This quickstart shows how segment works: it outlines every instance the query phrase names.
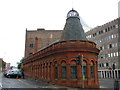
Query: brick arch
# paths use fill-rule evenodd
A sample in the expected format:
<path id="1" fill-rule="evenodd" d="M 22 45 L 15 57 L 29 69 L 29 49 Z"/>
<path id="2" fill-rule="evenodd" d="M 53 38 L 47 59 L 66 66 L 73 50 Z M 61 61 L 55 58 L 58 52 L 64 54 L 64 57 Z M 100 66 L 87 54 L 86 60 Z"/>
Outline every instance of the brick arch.
<path id="1" fill-rule="evenodd" d="M 48 65 L 51 66 L 53 64 L 51 60 L 49 63 L 48 61 Z"/>
<path id="2" fill-rule="evenodd" d="M 76 63 L 76 60 L 71 60 L 70 63 Z"/>
<path id="3" fill-rule="evenodd" d="M 69 59 L 68 60 L 69 65 L 71 62 L 76 62 L 76 58 L 74 57 Z"/>
<path id="4" fill-rule="evenodd" d="M 90 61 L 90 65 L 92 61 L 94 66 L 96 64 L 94 59 L 91 59 Z"/>
<path id="5" fill-rule="evenodd" d="M 89 60 L 88 59 L 84 57 L 83 60 L 83 62 L 87 63 L 86 64 L 86 65 L 89 64 Z"/>
<path id="6" fill-rule="evenodd" d="M 65 64 L 68 62 L 65 60 L 61 60 L 60 64 L 66 63 Z"/>
<path id="7" fill-rule="evenodd" d="M 59 63 L 58 62 L 57 59 L 55 62 L 54 60 L 54 65 Z"/>

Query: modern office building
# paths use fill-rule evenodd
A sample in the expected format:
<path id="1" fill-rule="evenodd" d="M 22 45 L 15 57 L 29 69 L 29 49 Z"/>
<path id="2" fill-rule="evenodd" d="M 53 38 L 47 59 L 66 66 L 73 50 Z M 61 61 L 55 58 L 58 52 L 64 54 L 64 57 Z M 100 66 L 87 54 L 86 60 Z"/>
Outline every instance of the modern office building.
<path id="1" fill-rule="evenodd" d="M 120 78 L 120 57 L 119 59 L 120 53 L 120 42 L 119 38 L 120 34 L 120 22 L 119 24 L 120 18 L 118 18 L 105 24 L 94 28 L 87 32 L 86 31 L 87 37 L 90 41 L 94 41 L 97 45 L 97 46 L 100 50 L 99 56 L 98 58 L 98 62 L 99 78 Z"/>

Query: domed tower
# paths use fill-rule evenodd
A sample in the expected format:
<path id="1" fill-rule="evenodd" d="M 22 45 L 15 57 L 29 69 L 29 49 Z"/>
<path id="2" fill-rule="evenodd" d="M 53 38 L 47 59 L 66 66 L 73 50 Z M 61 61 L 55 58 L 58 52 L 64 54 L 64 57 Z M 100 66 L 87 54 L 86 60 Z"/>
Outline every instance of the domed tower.
<path id="1" fill-rule="evenodd" d="M 83 28 L 80 21 L 79 13 L 75 10 L 71 9 L 73 10 L 71 10 L 68 12 L 66 22 L 63 33 L 62 32 L 61 40 L 87 40 L 86 37 L 85 33 L 84 32 Z"/>

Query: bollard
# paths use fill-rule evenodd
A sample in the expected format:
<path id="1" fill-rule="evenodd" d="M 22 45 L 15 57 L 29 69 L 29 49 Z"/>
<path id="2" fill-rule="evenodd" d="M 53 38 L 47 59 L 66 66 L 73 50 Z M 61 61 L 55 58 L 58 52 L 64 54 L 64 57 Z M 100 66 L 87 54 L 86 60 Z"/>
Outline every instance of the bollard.
<path id="1" fill-rule="evenodd" d="M 114 90 L 119 90 L 119 84 L 118 80 L 115 80 L 114 83 Z"/>
<path id="2" fill-rule="evenodd" d="M 17 74 L 16 79 L 18 79 L 18 75 Z"/>

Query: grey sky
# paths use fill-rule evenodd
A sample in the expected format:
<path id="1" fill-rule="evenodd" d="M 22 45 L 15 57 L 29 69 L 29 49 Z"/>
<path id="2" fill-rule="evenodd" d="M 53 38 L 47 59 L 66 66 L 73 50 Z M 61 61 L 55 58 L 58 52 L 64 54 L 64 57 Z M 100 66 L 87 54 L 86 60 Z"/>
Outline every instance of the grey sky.
<path id="1" fill-rule="evenodd" d="M 12 64 L 12 65 L 16 65 L 16 61 L 17 62 L 23 57 L 24 57 L 25 37 L 25 29 L 28 28 L 28 30 L 35 30 L 38 28 L 44 28 L 47 30 L 62 30 L 64 27 L 66 20 L 66 16 L 69 10 L 70 10 L 73 8 L 78 11 L 79 14 L 82 19 L 86 22 L 89 27 L 96 27 L 96 26 L 104 24 L 117 18 L 118 16 L 118 1 L 120 0 L 0 0 L 0 42 L 1 40 L 0 49 L 0 58 L 3 58 L 4 60 L 5 61 Z"/>

